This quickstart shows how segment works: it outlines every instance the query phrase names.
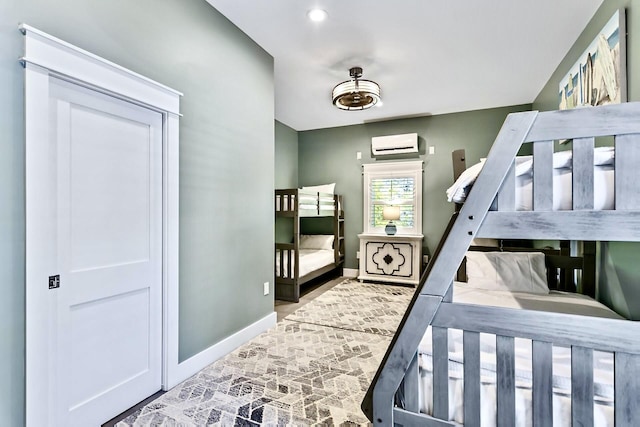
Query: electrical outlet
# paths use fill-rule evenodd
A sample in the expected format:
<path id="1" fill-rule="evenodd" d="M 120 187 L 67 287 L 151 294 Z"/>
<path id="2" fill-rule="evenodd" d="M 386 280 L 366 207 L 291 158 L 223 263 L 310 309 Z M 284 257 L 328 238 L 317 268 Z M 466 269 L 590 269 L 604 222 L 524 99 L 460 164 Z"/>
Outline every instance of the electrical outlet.
<path id="1" fill-rule="evenodd" d="M 264 282 L 263 286 L 264 296 L 269 295 L 269 282 Z"/>
<path id="2" fill-rule="evenodd" d="M 362 159 L 362 154 L 359 150 L 356 154 L 356 159 L 358 160 Z"/>
<path id="3" fill-rule="evenodd" d="M 435 154 L 435 146 L 429 146 L 428 148 L 430 156 L 431 155 Z"/>
<path id="4" fill-rule="evenodd" d="M 429 256 L 427 255 L 423 255 L 423 264 L 427 264 L 428 262 Z"/>

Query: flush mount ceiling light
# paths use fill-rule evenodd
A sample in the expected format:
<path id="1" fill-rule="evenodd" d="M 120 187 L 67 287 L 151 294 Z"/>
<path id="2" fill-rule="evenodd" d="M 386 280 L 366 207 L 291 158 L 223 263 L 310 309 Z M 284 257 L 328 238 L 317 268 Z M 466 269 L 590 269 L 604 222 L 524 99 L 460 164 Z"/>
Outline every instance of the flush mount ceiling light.
<path id="1" fill-rule="evenodd" d="M 337 107 L 344 110 L 362 110 L 367 109 L 375 105 L 381 101 L 380 94 L 380 88 L 378 84 L 372 81 L 360 79 L 363 71 L 361 67 L 354 67 L 349 70 L 352 79 L 338 84 L 333 90 L 332 96 L 333 104 Z"/>

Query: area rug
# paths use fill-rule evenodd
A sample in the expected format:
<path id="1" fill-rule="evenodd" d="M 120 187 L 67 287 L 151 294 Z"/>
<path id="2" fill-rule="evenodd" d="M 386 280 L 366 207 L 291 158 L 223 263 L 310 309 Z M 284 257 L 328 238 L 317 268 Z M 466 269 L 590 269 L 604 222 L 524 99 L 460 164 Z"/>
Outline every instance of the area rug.
<path id="1" fill-rule="evenodd" d="M 120 422 L 117 426 L 312 426 L 347 426 L 368 425 L 368 421 L 360 409 L 360 404 L 391 339 L 394 325 L 398 324 L 414 289 L 383 285 L 370 285 L 348 280 L 331 289 L 287 317 L 272 328 L 182 383 Z M 358 314 L 369 321 L 358 319 Z"/>
<path id="2" fill-rule="evenodd" d="M 285 318 L 289 320 L 388 336 L 393 336 L 415 291 L 416 288 L 368 283 L 361 283 L 355 280 L 346 280 L 305 305 Z"/>

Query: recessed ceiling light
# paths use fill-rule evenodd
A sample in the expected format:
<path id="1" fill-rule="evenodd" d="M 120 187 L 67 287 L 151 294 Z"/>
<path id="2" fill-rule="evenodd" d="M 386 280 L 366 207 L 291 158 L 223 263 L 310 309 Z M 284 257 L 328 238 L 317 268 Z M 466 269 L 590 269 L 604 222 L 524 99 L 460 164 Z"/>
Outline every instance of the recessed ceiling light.
<path id="1" fill-rule="evenodd" d="M 328 13 L 324 10 L 320 9 L 313 9 L 308 11 L 307 15 L 310 20 L 315 22 L 319 22 L 323 21 L 328 17 Z"/>

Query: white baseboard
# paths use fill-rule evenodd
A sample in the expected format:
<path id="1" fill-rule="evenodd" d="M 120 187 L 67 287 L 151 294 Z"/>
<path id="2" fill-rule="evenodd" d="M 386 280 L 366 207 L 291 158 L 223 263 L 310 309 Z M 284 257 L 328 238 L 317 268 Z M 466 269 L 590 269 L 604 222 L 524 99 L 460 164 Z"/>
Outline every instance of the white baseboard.
<path id="1" fill-rule="evenodd" d="M 358 269 L 344 268 L 343 269 L 343 275 L 344 277 L 355 278 L 358 276 L 359 272 L 359 270 Z"/>
<path id="2" fill-rule="evenodd" d="M 183 381 L 196 374 L 210 364 L 221 358 L 265 331 L 275 326 L 277 322 L 277 315 L 275 311 L 241 330 L 182 362 L 178 364 L 169 383 L 165 384 L 163 388 L 165 390 L 172 388 Z"/>

